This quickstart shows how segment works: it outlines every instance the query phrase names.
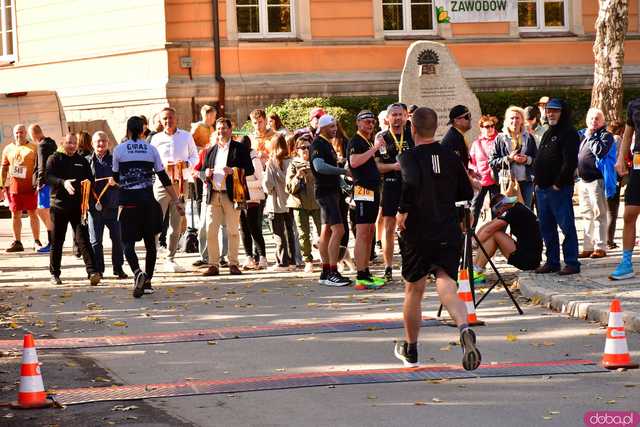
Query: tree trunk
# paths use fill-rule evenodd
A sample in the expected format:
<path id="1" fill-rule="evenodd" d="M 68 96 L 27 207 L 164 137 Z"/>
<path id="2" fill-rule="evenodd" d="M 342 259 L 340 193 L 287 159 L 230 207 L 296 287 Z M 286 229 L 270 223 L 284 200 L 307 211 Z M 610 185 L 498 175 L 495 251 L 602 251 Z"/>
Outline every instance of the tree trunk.
<path id="1" fill-rule="evenodd" d="M 596 36 L 593 48 L 595 62 L 591 106 L 602 110 L 608 122 L 621 119 L 623 108 L 623 75 L 624 53 L 624 41 L 628 25 L 628 0 L 599 0 L 599 13 L 595 24 Z"/>

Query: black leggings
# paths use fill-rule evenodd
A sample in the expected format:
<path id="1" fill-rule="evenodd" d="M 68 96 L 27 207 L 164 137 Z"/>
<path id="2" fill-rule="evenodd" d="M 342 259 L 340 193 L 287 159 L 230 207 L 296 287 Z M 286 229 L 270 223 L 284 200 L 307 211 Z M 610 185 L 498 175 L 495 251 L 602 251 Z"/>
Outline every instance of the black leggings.
<path id="1" fill-rule="evenodd" d="M 264 204 L 249 203 L 246 210 L 241 210 L 240 220 L 242 240 L 246 256 L 258 261 L 260 257 L 266 256 L 265 242 L 262 231 L 263 212 Z M 254 248 L 254 242 L 255 244 L 255 251 Z"/>
<path id="2" fill-rule="evenodd" d="M 143 239 L 146 251 L 145 264 L 145 272 L 149 280 L 152 278 L 155 267 L 157 255 L 155 234 L 144 235 Z M 135 249 L 136 241 L 123 241 L 124 254 L 131 269 L 134 274 L 140 270 L 139 261 Z"/>
<path id="3" fill-rule="evenodd" d="M 278 265 L 287 267 L 296 264 L 295 259 L 295 238 L 293 229 L 294 225 L 293 216 L 291 212 L 287 212 L 285 213 L 273 213 L 272 223 L 272 227 L 276 244 L 276 258 Z"/>

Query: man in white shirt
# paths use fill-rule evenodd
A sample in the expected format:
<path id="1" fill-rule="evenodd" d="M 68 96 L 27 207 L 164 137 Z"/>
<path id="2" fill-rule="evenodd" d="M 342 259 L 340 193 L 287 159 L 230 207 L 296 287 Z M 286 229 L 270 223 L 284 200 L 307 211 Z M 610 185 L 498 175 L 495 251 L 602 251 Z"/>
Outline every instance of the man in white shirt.
<path id="1" fill-rule="evenodd" d="M 151 144 L 158 150 L 162 162 L 180 197 L 184 196 L 180 190 L 185 187 L 186 181 L 192 179 L 190 170 L 198 162 L 198 152 L 192 136 L 189 132 L 177 128 L 177 121 L 175 109 L 166 106 L 160 113 L 160 119 L 165 130 L 154 135 L 151 140 Z M 175 262 L 174 258 L 177 251 L 180 234 L 181 217 L 171 197 L 157 180 L 154 185 L 154 194 L 162 209 L 164 216 L 169 210 L 169 224 L 168 233 L 169 241 L 167 258 L 164 265 L 165 272 L 185 272 L 186 270 Z"/>

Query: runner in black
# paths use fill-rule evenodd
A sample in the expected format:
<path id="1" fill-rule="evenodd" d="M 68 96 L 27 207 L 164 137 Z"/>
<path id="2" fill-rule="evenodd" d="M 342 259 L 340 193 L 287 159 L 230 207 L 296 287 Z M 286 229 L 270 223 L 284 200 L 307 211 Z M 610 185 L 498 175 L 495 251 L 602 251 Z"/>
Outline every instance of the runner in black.
<path id="1" fill-rule="evenodd" d="M 162 210 L 153 193 L 154 174 L 157 174 L 163 186 L 175 204 L 179 214 L 184 216 L 184 205 L 179 199 L 164 168 L 157 149 L 143 139 L 143 120 L 139 117 L 133 116 L 127 122 L 127 139 L 116 147 L 113 154 L 113 179 L 120 185 L 119 198 L 119 216 L 125 256 L 130 267 L 134 273 L 134 285 L 133 296 L 139 298 L 145 293 L 152 293 L 151 280 L 154 271 L 157 255 L 155 238 L 161 232 L 163 219 Z M 135 242 L 143 240 L 146 248 L 145 271 L 141 271 L 135 249 Z"/>
<path id="2" fill-rule="evenodd" d="M 340 191 L 339 184 L 339 176 L 348 173 L 345 169 L 337 167 L 337 154 L 329 141 L 336 136 L 337 126 L 335 121 L 331 115 L 323 115 L 318 122 L 318 134 L 310 147 L 311 170 L 315 180 L 315 193 L 318 204 L 321 209 L 322 227 L 320 235 L 319 248 L 322 261 L 322 272 L 318 283 L 329 286 L 346 286 L 350 284 L 351 280 L 342 276 L 337 269 L 337 263 L 339 258 L 340 244 L 343 234 L 346 232 L 339 204 Z"/>
<path id="3" fill-rule="evenodd" d="M 465 304 L 457 295 L 456 281 L 452 277 L 457 277 L 462 237 L 458 217 L 454 214 L 456 201 L 469 200 L 473 197 L 473 191 L 466 172 L 458 157 L 435 141 L 433 137 L 437 128 L 437 114 L 429 108 L 417 108 L 412 119 L 412 133 L 417 146 L 400 155 L 400 161 L 403 181 L 400 205 L 397 221 L 400 236 L 399 240 L 402 258 L 402 275 L 405 280 L 404 322 L 406 340 L 395 343 L 395 355 L 407 366 L 418 366 L 417 342 L 422 318 L 421 303 L 425 287 L 427 275 L 432 274 L 436 276 L 436 287 L 441 303 L 445 306 L 460 330 L 460 342 L 464 353 L 462 364 L 466 370 L 476 369 L 480 364 L 481 355 L 475 346 L 475 335 L 467 323 L 467 312 Z"/>
<path id="4" fill-rule="evenodd" d="M 381 205 L 384 228 L 384 234 L 382 240 L 383 257 L 385 265 L 384 277 L 386 281 L 392 281 L 392 272 L 394 245 L 396 225 L 396 215 L 399 207 L 402 182 L 398 157 L 403 151 L 413 147 L 412 134 L 404 127 L 408 117 L 408 113 L 405 106 L 400 103 L 394 103 L 387 108 L 387 120 L 389 124 L 389 129 L 381 133 L 385 141 L 376 154 L 376 162 L 382 175 L 382 186 Z"/>
<path id="5" fill-rule="evenodd" d="M 354 184 L 355 217 L 356 239 L 354 251 L 357 274 L 355 289 L 361 290 L 378 288 L 384 285 L 384 280 L 374 277 L 369 270 L 369 261 L 373 244 L 373 240 L 375 229 L 375 222 L 378 214 L 380 194 L 380 174 L 374 159 L 375 152 L 385 143 L 384 138 L 379 134 L 374 143 L 370 142 L 376 121 L 375 116 L 371 111 L 361 111 L 356 117 L 357 132 L 349 143 L 347 151 L 349 166 L 353 176 Z"/>

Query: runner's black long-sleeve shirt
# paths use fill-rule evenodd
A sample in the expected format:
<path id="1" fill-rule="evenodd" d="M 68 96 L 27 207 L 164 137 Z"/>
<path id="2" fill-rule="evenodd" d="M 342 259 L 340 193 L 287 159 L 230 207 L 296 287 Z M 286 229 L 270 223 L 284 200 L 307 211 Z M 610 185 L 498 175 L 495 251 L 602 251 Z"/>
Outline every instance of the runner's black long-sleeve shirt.
<path id="1" fill-rule="evenodd" d="M 414 242 L 436 241 L 441 242 L 458 242 L 461 238 L 459 219 L 455 205 L 457 201 L 472 200 L 473 192 L 468 176 L 460 159 L 454 152 L 437 143 L 422 144 L 404 152 L 399 158 L 402 172 L 402 190 L 399 212 L 407 213 L 405 238 L 409 241 Z"/>
<path id="2" fill-rule="evenodd" d="M 37 182 L 38 186 L 41 186 L 47 184 L 46 175 L 46 168 L 47 162 L 50 156 L 57 151 L 57 145 L 55 141 L 49 137 L 45 137 L 42 141 L 38 143 L 37 148 L 38 167 L 37 174 Z"/>
<path id="3" fill-rule="evenodd" d="M 56 152 L 47 160 L 46 173 L 47 181 L 51 187 L 51 206 L 61 209 L 79 209 L 81 201 L 81 188 L 80 184 L 83 180 L 88 179 L 93 183 L 93 175 L 88 161 L 83 157 L 77 153 L 70 156 L 61 152 Z M 64 187 L 64 181 L 69 179 L 75 179 L 73 186 L 76 192 L 73 196 L 68 193 Z"/>

